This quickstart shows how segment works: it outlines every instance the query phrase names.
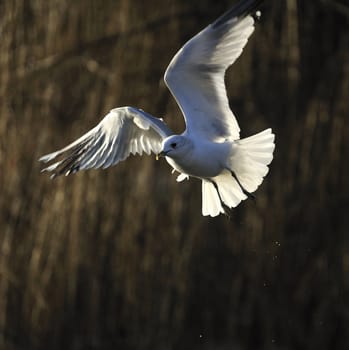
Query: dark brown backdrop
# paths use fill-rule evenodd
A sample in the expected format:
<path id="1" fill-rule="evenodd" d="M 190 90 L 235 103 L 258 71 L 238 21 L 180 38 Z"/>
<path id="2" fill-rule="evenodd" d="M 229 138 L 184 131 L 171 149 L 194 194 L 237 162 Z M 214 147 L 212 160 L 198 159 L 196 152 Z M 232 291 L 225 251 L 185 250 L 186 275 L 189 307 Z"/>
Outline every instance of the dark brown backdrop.
<path id="1" fill-rule="evenodd" d="M 166 120 L 179 133 L 184 127 L 180 112 L 161 79 L 169 60 L 183 43 L 232 5 L 235 1 L 193 0 L 106 1 L 86 0 L 6 0 L 0 3 L 0 348 L 5 349 L 258 349 L 344 349 L 349 347 L 349 190 L 348 186 L 349 40 L 349 6 L 346 0 L 265 1 L 262 18 L 242 57 L 227 74 L 227 85 L 232 108 L 239 118 L 243 137 L 269 127 L 275 130 L 277 146 L 270 173 L 256 195 L 256 202 L 244 202 L 235 210 L 231 222 L 224 217 L 210 219 L 201 216 L 201 184 L 194 180 L 178 184 L 164 161 L 156 162 L 154 157 L 134 157 L 107 171 L 90 171 L 53 181 L 41 174 L 37 158 L 66 144 L 93 126 L 114 106 L 134 105 Z"/>

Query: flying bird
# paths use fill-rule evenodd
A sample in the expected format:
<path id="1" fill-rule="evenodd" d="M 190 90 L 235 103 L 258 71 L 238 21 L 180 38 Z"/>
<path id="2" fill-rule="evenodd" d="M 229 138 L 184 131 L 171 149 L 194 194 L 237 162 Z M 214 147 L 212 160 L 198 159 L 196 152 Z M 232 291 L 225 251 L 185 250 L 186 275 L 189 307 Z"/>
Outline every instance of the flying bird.
<path id="1" fill-rule="evenodd" d="M 222 213 L 229 215 L 232 209 L 255 192 L 268 172 L 268 165 L 272 162 L 275 145 L 272 130 L 268 129 L 249 137 L 240 139 L 240 129 L 236 119 L 229 106 L 224 79 L 226 69 L 236 61 L 254 30 L 255 20 L 261 13 L 257 10 L 262 0 L 242 0 L 187 42 L 176 54 L 171 61 L 164 75 L 165 82 L 180 107 L 186 123 L 186 129 L 181 135 L 175 135 L 162 119 L 156 118 L 142 110 L 129 106 L 112 109 L 99 124 L 84 135 L 64 148 L 41 157 L 40 161 L 46 163 L 56 161 L 41 171 L 52 172 L 52 178 L 62 175 L 69 175 L 81 170 L 93 168 L 107 168 L 124 160 L 131 154 L 154 153 L 165 158 L 174 171 L 179 173 L 178 182 L 190 177 L 199 178 L 202 182 L 202 215 L 214 217 Z"/>

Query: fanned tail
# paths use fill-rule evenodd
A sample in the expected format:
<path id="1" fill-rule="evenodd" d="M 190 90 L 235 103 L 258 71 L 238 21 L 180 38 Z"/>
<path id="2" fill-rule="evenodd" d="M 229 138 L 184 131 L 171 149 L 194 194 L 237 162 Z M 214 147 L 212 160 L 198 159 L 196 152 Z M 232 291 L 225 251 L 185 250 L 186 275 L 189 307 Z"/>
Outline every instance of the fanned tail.
<path id="1" fill-rule="evenodd" d="M 259 133 L 249 137 L 236 141 L 233 150 L 232 156 L 228 165 L 229 168 L 235 173 L 237 178 L 245 190 L 250 193 L 255 192 L 267 174 L 269 170 L 268 166 L 271 162 L 273 158 L 273 152 L 275 148 L 274 139 L 275 141 L 275 136 L 270 128 Z"/>
<path id="2" fill-rule="evenodd" d="M 209 215 L 213 217 L 222 213 L 226 213 L 226 209 L 234 208 L 243 200 L 248 198 L 252 192 L 256 191 L 269 171 L 268 165 L 272 162 L 275 145 L 274 142 L 275 136 L 269 128 L 255 135 L 233 142 L 232 147 L 231 155 L 227 161 L 226 168 L 222 173 L 215 177 L 210 179 L 204 179 L 202 182 L 202 214 L 205 216 Z"/>

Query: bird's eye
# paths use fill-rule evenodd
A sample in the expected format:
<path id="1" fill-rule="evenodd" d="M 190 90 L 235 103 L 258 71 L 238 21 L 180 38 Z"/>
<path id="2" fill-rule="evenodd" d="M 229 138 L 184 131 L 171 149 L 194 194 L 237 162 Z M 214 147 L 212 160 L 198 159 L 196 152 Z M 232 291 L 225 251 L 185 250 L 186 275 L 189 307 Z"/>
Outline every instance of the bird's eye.
<path id="1" fill-rule="evenodd" d="M 174 150 L 176 148 L 177 144 L 175 143 L 171 143 L 170 147 L 171 146 Z"/>

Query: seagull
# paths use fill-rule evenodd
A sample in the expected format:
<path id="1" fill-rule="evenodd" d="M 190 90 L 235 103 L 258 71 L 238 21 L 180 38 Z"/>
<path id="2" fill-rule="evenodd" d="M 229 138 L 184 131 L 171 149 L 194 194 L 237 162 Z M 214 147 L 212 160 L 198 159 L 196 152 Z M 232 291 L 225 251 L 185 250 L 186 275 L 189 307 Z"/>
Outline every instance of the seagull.
<path id="1" fill-rule="evenodd" d="M 156 158 L 163 157 L 178 174 L 177 182 L 193 177 L 202 180 L 202 215 L 214 217 L 223 214 L 230 216 L 233 209 L 242 201 L 248 198 L 254 198 L 253 194 L 262 182 L 268 171 L 268 166 L 273 158 L 275 136 L 270 128 L 249 137 L 240 139 L 240 129 L 237 121 L 229 106 L 224 79 L 226 69 L 236 61 L 254 30 L 255 20 L 261 16 L 257 8 L 263 0 L 242 0 L 187 42 L 176 54 L 171 61 L 164 75 L 164 80 L 179 106 L 185 119 L 186 129 L 182 134 L 176 135 L 160 118 L 156 118 L 140 109 L 128 106 L 112 109 L 99 124 L 71 144 L 55 152 L 42 156 L 39 160 L 45 163 L 56 161 L 42 170 L 51 173 L 51 178 L 63 175 L 73 174 L 81 170 L 93 168 L 108 168 L 124 160 L 131 155 L 156 153 Z"/>

